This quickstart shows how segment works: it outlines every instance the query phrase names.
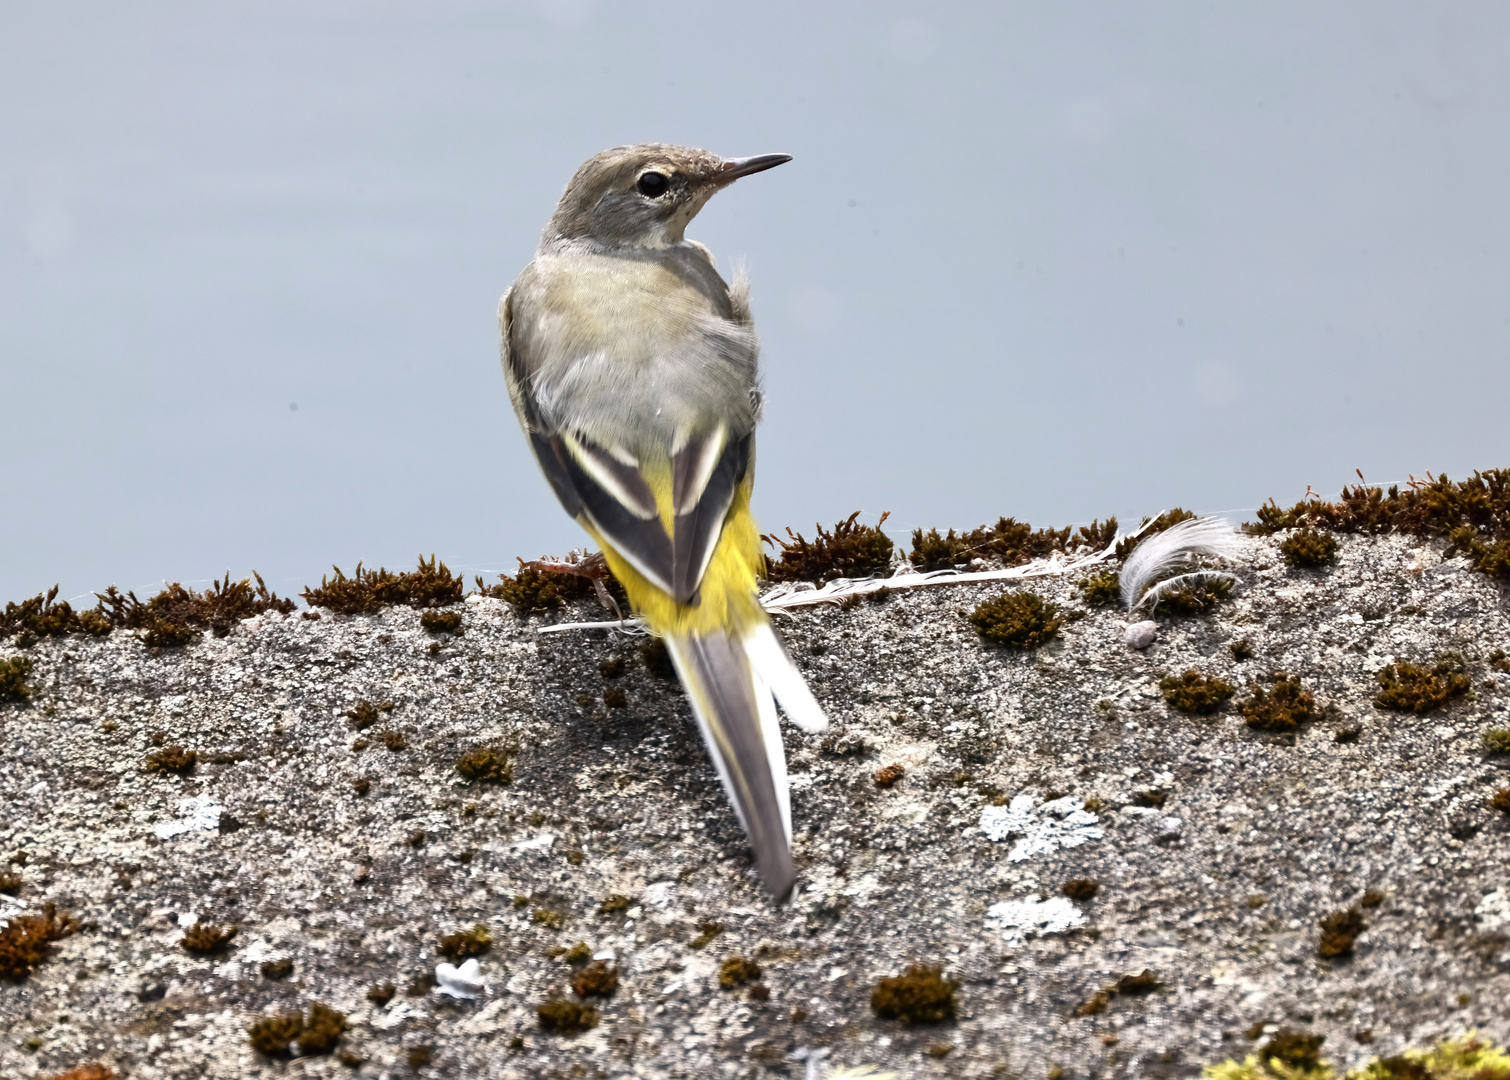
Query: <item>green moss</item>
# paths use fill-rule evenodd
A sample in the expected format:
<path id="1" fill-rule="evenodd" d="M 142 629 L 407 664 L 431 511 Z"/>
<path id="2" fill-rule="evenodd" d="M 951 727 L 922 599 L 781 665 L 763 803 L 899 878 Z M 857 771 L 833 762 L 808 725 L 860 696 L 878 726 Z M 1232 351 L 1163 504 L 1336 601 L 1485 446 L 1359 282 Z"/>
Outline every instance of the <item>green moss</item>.
<path id="1" fill-rule="evenodd" d="M 558 930 L 563 928 L 568 920 L 566 913 L 555 909 L 541 907 L 533 910 L 530 917 L 533 922 Z"/>
<path id="2" fill-rule="evenodd" d="M 1161 532 L 1183 521 L 1195 519 L 1196 515 L 1189 511 L 1177 507 L 1151 519 L 1146 516 L 1140 524 L 1141 533 L 1135 536 L 1131 535 L 1123 538 L 1117 545 L 1114 555 L 1119 559 L 1124 559 L 1146 538 L 1156 533 Z"/>
<path id="3" fill-rule="evenodd" d="M 453 575 L 433 554 L 428 563 L 422 556 L 415 571 L 396 573 L 380 568 L 376 571 L 365 570 L 359 561 L 353 575 L 348 578 L 339 567 L 334 567 L 334 580 L 323 577 L 320 587 L 303 589 L 301 595 L 311 607 L 323 607 L 340 614 L 369 614 L 386 606 L 441 607 L 461 601 L 464 593 L 463 578 Z"/>
<path id="4" fill-rule="evenodd" d="M 575 966 L 585 964 L 592 958 L 592 949 L 583 941 L 579 941 L 567 949 L 554 949 L 550 950 L 552 954 L 557 954 L 559 958 L 567 963 Z"/>
<path id="5" fill-rule="evenodd" d="M 479 923 L 469 929 L 457 931 L 440 937 L 437 941 L 437 951 L 448 958 L 453 963 L 457 963 L 467 958 L 482 955 L 489 951 L 492 943 L 489 929 L 486 925 Z"/>
<path id="6" fill-rule="evenodd" d="M 138 600 L 133 591 L 123 595 L 113 586 L 97 596 L 99 603 L 96 611 L 114 627 L 144 630 L 143 642 L 152 647 L 178 647 L 197 640 L 201 632 L 207 630 L 219 638 L 228 635 L 237 621 L 271 612 L 289 614 L 297 608 L 292 600 L 281 598 L 267 588 L 260 576 L 254 573 L 253 578 L 232 582 L 227 574 L 223 581 L 213 583 L 211 589 L 199 593 L 174 582 L 144 602 Z"/>
<path id="7" fill-rule="evenodd" d="M 1238 704 L 1237 709 L 1249 726 L 1258 730 L 1282 732 L 1295 731 L 1301 724 L 1316 719 L 1314 696 L 1297 677 L 1275 672 L 1272 687 L 1267 691 L 1261 686 L 1255 686 L 1250 698 Z"/>
<path id="8" fill-rule="evenodd" d="M 1461 669 L 1462 663 L 1456 656 L 1440 655 L 1433 667 L 1429 668 L 1406 661 L 1397 661 L 1382 668 L 1377 676 L 1381 689 L 1374 699 L 1374 705 L 1384 709 L 1421 714 L 1431 711 L 1466 693 L 1471 688 L 1471 680 Z"/>
<path id="9" fill-rule="evenodd" d="M 1208 613 L 1229 597 L 1234 586 L 1233 580 L 1225 577 L 1205 576 L 1204 578 L 1193 580 L 1161 594 L 1155 607 L 1179 615 L 1200 615 Z"/>
<path id="10" fill-rule="evenodd" d="M 767 563 L 767 578 L 772 582 L 811 581 L 819 584 L 839 578 L 865 578 L 885 574 L 890 568 L 895 543 L 880 530 L 890 513 L 883 513 L 875 526 L 857 524 L 858 510 L 847 519 L 836 524 L 830 531 L 817 524 L 814 540 L 810 541 L 788 528 L 786 540 L 772 533 L 761 538 L 777 550 L 777 557 Z"/>
<path id="11" fill-rule="evenodd" d="M 1198 715 L 1209 715 L 1217 711 L 1233 696 L 1235 689 L 1231 684 L 1218 677 L 1208 677 L 1194 669 L 1189 669 L 1180 676 L 1167 676 L 1160 680 L 1160 688 L 1166 701 L 1175 709 L 1181 712 Z"/>
<path id="12" fill-rule="evenodd" d="M 960 984 L 956 981 L 943 978 L 943 967 L 913 963 L 898 976 L 882 977 L 871 991 L 871 1007 L 881 1018 L 901 1020 L 904 1024 L 936 1023 L 952 1019 L 956 1010 L 955 994 Z"/>
<path id="13" fill-rule="evenodd" d="M 1510 728 L 1492 728 L 1486 730 L 1481 737 L 1481 743 L 1485 752 L 1492 755 L 1510 755 Z"/>
<path id="14" fill-rule="evenodd" d="M 189 750 L 177 745 L 171 745 L 159 750 L 148 754 L 144 766 L 148 772 L 187 776 L 192 774 L 197 766 L 198 756 L 196 751 Z"/>
<path id="15" fill-rule="evenodd" d="M 1360 907 L 1356 906 L 1331 912 L 1320 920 L 1318 925 L 1322 931 L 1316 953 L 1323 958 L 1340 958 L 1352 955 L 1356 938 L 1366 927 Z"/>
<path id="16" fill-rule="evenodd" d="M 238 929 L 235 925 L 223 926 L 209 923 L 197 922 L 186 931 L 180 942 L 182 948 L 193 955 L 210 956 L 223 952 L 237 935 Z"/>
<path id="17" fill-rule="evenodd" d="M 297 1041 L 302 1054 L 311 1055 L 329 1054 L 335 1050 L 342 1034 L 347 1027 L 345 1014 L 316 1001 L 310 1005 L 308 1015 Z"/>
<path id="18" fill-rule="evenodd" d="M 607 997 L 612 995 L 617 988 L 619 980 L 617 968 L 600 961 L 595 961 L 581 970 L 573 980 L 573 990 L 580 999 L 594 996 Z"/>
<path id="19" fill-rule="evenodd" d="M 1361 1069 L 1346 1073 L 1347 1080 L 1510 1080 L 1510 1057 L 1498 1046 L 1471 1033 L 1444 1041 L 1429 1051 L 1407 1050 L 1404 1054 L 1382 1059 L 1376 1057 Z M 1285 1030 L 1278 1033 L 1254 1055 L 1250 1055 L 1241 1063 L 1230 1061 L 1204 1067 L 1203 1073 L 1211 1080 L 1339 1080 L 1333 1066 L 1319 1055 L 1323 1036 Z"/>
<path id="20" fill-rule="evenodd" d="M 1121 600 L 1120 574 L 1113 570 L 1102 570 L 1083 578 L 1077 585 L 1087 603 L 1093 606 L 1119 605 Z"/>
<path id="21" fill-rule="evenodd" d="M 1293 568 L 1312 568 L 1332 563 L 1335 559 L 1338 548 L 1338 542 L 1333 534 L 1309 528 L 1302 528 L 1291 533 L 1279 546 L 1279 550 L 1287 565 Z"/>
<path id="22" fill-rule="evenodd" d="M 515 576 L 501 575 L 498 584 L 486 587 L 480 577 L 475 579 L 480 594 L 506 601 L 518 617 L 525 618 L 532 614 L 543 613 L 596 597 L 601 606 L 612 610 L 616 604 L 621 612 L 629 609 L 627 594 L 608 568 L 602 553 L 582 556 L 575 552 L 561 559 L 548 558 L 526 563 L 520 558 L 518 572 Z"/>
<path id="23" fill-rule="evenodd" d="M 31 689 L 25 679 L 34 669 L 34 664 L 28 657 L 14 657 L 0 661 L 0 702 L 25 700 L 31 693 Z"/>
<path id="24" fill-rule="evenodd" d="M 1062 624 L 1058 606 L 1026 591 L 1009 591 L 981 604 L 969 615 L 969 620 L 986 640 L 1016 650 L 1033 650 L 1056 637 Z"/>
<path id="25" fill-rule="evenodd" d="M 1110 545 L 1115 538 L 1118 530 L 1118 520 L 1114 515 L 1103 521 L 1098 519 L 1093 521 L 1090 526 L 1082 526 L 1077 531 L 1077 539 L 1096 550 L 1103 550 Z"/>
<path id="26" fill-rule="evenodd" d="M 631 897 L 621 894 L 611 894 L 600 903 L 597 910 L 599 915 L 612 915 L 625 911 L 634 906 L 635 900 Z"/>
<path id="27" fill-rule="evenodd" d="M 248 1028 L 249 1043 L 256 1052 L 268 1057 L 280 1057 L 290 1054 L 292 1045 L 303 1032 L 303 1015 L 296 1011 L 277 1016 L 260 1019 Z"/>
<path id="28" fill-rule="evenodd" d="M 81 925 L 67 913 L 59 914 L 54 904 L 48 901 L 40 914 L 15 916 L 0 930 L 0 982 L 19 984 L 29 977 L 49 956 L 54 943 L 77 932 Z"/>
<path id="29" fill-rule="evenodd" d="M 459 756 L 455 763 L 456 770 L 463 778 L 473 782 L 505 786 L 512 783 L 514 777 L 512 756 L 507 750 L 496 747 L 481 747 Z"/>
<path id="30" fill-rule="evenodd" d="M 565 1034 L 591 1029 L 599 1023 L 599 1015 L 595 1009 L 566 998 L 554 997 L 540 1004 L 536 1010 L 539 1023 L 542 1028 L 548 1031 Z"/>
<path id="31" fill-rule="evenodd" d="M 1229 651 L 1234 661 L 1241 662 L 1252 659 L 1255 653 L 1252 643 L 1247 639 L 1241 639 L 1230 642 Z"/>
<path id="32" fill-rule="evenodd" d="M 113 628 L 109 620 L 98 607 L 94 609 L 76 613 L 67 601 L 55 601 L 60 586 L 54 585 L 45 595 L 40 594 L 19 604 L 7 603 L 4 612 L 0 612 L 0 637 L 18 633 L 39 637 L 60 636 L 72 633 L 84 633 L 97 636 L 108 634 Z"/>
<path id="33" fill-rule="evenodd" d="M 1009 567 L 1067 549 L 1072 529 L 1034 529 L 1028 524 L 1004 517 L 992 526 L 983 526 L 958 535 L 952 529 L 942 536 L 934 529 L 913 531 L 909 560 L 916 569 L 923 572 L 960 566 L 975 558 L 994 559 Z M 1089 535 L 1100 536 L 1105 527 L 1101 522 L 1094 522 Z M 1115 534 L 1115 518 L 1108 523 Z"/>
<path id="34" fill-rule="evenodd" d="M 734 955 L 725 959 L 720 966 L 719 977 L 720 986 L 725 989 L 733 989 L 760 978 L 761 970 L 758 964 L 740 955 Z"/>
<path id="35" fill-rule="evenodd" d="M 457 612 L 434 610 L 427 610 L 421 613 L 421 625 L 424 630 L 433 633 L 457 633 L 461 631 L 463 619 L 461 613 Z"/>
<path id="36" fill-rule="evenodd" d="M 724 925 L 716 922 L 703 922 L 698 924 L 699 935 L 688 944 L 691 949 L 700 949 L 704 948 L 725 931 Z"/>

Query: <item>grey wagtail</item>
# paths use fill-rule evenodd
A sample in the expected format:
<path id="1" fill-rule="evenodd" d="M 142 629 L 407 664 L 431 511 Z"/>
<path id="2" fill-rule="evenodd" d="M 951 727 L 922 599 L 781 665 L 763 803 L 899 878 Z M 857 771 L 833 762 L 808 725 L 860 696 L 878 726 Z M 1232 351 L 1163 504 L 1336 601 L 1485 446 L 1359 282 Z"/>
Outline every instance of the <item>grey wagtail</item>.
<path id="1" fill-rule="evenodd" d="M 758 532 L 749 509 L 754 459 L 753 433 L 760 411 L 757 347 L 743 274 L 724 282 L 707 247 L 684 238 L 684 229 L 712 196 L 738 179 L 792 160 L 783 153 L 729 159 L 701 150 L 658 143 L 611 148 L 587 160 L 572 178 L 543 234 L 535 256 L 500 301 L 501 357 L 511 400 L 537 461 L 563 507 L 596 540 L 634 607 L 667 646 L 716 768 L 751 841 L 764 882 L 779 899 L 795 884 L 788 781 L 775 703 L 804 731 L 822 731 L 828 721 L 757 601 L 757 577 L 764 562 Z"/>

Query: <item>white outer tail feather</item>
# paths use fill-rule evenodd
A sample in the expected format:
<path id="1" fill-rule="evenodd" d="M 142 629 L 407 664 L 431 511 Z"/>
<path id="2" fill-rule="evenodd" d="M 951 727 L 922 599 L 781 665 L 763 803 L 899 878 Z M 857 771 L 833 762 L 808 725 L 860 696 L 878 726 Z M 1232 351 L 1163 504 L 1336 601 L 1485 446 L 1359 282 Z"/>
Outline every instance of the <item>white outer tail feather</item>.
<path id="1" fill-rule="evenodd" d="M 780 704 L 788 719 L 807 733 L 821 733 L 828 728 L 828 719 L 770 624 L 763 622 L 742 642 L 754 670 Z"/>

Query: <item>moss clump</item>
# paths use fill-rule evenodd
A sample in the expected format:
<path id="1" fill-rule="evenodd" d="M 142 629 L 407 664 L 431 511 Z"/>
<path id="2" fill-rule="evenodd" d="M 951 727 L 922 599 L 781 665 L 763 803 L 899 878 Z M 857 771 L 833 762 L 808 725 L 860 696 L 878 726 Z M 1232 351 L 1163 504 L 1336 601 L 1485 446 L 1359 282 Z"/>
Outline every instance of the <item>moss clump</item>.
<path id="1" fill-rule="evenodd" d="M 700 922 L 697 927 L 699 934 L 688 944 L 691 949 L 700 949 L 704 948 L 725 931 L 724 925 L 716 922 Z"/>
<path id="2" fill-rule="evenodd" d="M 573 966 L 585 965 L 592 957 L 592 951 L 585 941 L 579 941 L 569 948 L 564 949 L 557 947 L 549 950 L 549 954 Z"/>
<path id="3" fill-rule="evenodd" d="M 956 1008 L 955 993 L 960 985 L 957 981 L 943 978 L 943 967 L 912 963 L 901 975 L 881 978 L 872 990 L 871 1005 L 874 1012 L 882 1018 L 901 1020 L 904 1024 L 937 1023 L 954 1018 Z"/>
<path id="4" fill-rule="evenodd" d="M 1489 660 L 1490 666 L 1496 670 L 1505 673 L 1510 673 L 1510 656 L 1502 649 L 1495 649 L 1490 655 Z"/>
<path id="5" fill-rule="evenodd" d="M 286 957 L 264 961 L 260 966 L 259 970 L 263 977 L 273 981 L 281 981 L 291 975 L 294 969 L 294 962 L 289 958 Z"/>
<path id="6" fill-rule="evenodd" d="M 196 751 L 188 750 L 178 745 L 171 745 L 147 755 L 144 767 L 148 772 L 187 776 L 192 774 L 197 766 L 198 756 Z"/>
<path id="7" fill-rule="evenodd" d="M 663 640 L 652 636 L 639 646 L 639 655 L 648 672 L 658 678 L 668 680 L 675 678 L 675 668 L 668 649 Z"/>
<path id="8" fill-rule="evenodd" d="M 97 636 L 108 634 L 113 628 L 111 622 L 99 608 L 76 613 L 67 601 L 55 601 L 59 588 L 56 584 L 45 594 L 40 594 L 19 604 L 8 602 L 4 611 L 0 613 L 0 638 L 18 633 L 29 634 L 35 637 L 62 636 L 71 633 L 84 633 Z"/>
<path id="9" fill-rule="evenodd" d="M 213 583 L 211 589 L 199 593 L 174 582 L 143 603 L 131 591 L 122 596 L 114 586 L 97 595 L 99 602 L 98 611 L 113 627 L 144 630 L 142 641 L 150 647 L 176 647 L 191 643 L 206 629 L 219 638 L 228 635 L 237 621 L 272 612 L 290 614 L 296 609 L 295 602 L 272 593 L 257 573 L 253 578 L 232 582 L 227 574 L 223 581 Z"/>
<path id="10" fill-rule="evenodd" d="M 1487 808 L 1510 814 L 1510 785 L 1497 790 L 1486 802 Z"/>
<path id="11" fill-rule="evenodd" d="M 27 657 L 14 657 L 0 661 L 0 702 L 9 701 L 23 701 L 31 695 L 31 689 L 25 680 L 34 668 L 33 662 Z"/>
<path id="12" fill-rule="evenodd" d="M 119 1080 L 118 1074 L 103 1064 L 95 1063 L 89 1063 L 58 1073 L 50 1074 L 40 1080 Z"/>
<path id="13" fill-rule="evenodd" d="M 391 700 L 378 703 L 374 703 L 365 699 L 359 699 L 353 708 L 345 713 L 352 727 L 356 730 L 365 730 L 377 723 L 382 713 L 390 713 L 395 707 L 395 703 Z"/>
<path id="14" fill-rule="evenodd" d="M 767 561 L 767 579 L 772 582 L 810 581 L 821 584 L 839 578 L 867 578 L 885 573 L 891 565 L 894 542 L 880 530 L 890 513 L 883 513 L 875 526 L 857 524 L 858 510 L 847 519 L 836 524 L 831 531 L 817 524 L 815 538 L 811 541 L 787 528 L 787 540 L 775 534 L 763 536 L 763 540 L 778 550 L 776 559 Z"/>
<path id="15" fill-rule="evenodd" d="M 491 947 L 491 936 L 488 927 L 480 923 L 467 930 L 457 931 L 439 938 L 437 942 L 437 951 L 455 963 L 459 962 L 467 958 L 486 954 Z"/>
<path id="16" fill-rule="evenodd" d="M 270 1057 L 279 1057 L 289 1055 L 293 1044 L 303 1032 L 304 1025 L 302 1013 L 296 1011 L 273 1017 L 267 1017 L 257 1021 L 248 1028 L 249 1043 L 257 1053 Z"/>
<path id="17" fill-rule="evenodd" d="M 1100 885 L 1099 881 L 1094 879 L 1072 879 L 1065 882 L 1061 888 L 1062 893 L 1069 899 L 1082 902 L 1090 899 L 1098 892 Z"/>
<path id="18" fill-rule="evenodd" d="M 604 679 L 616 679 L 622 676 L 626 670 L 626 662 L 622 656 L 614 655 L 600 662 L 597 669 Z"/>
<path id="19" fill-rule="evenodd" d="M 316 1002 L 310 1004 L 308 1016 L 297 1040 L 301 1053 L 309 1055 L 328 1054 L 335 1050 L 342 1034 L 347 1028 L 345 1014 L 323 1004 Z"/>
<path id="20" fill-rule="evenodd" d="M 635 900 L 628 896 L 621 894 L 611 894 L 600 903 L 597 909 L 598 914 L 606 916 L 623 912 L 634 906 Z"/>
<path id="21" fill-rule="evenodd" d="M 462 626 L 462 615 L 458 612 L 427 610 L 421 614 L 421 625 L 424 630 L 434 633 L 459 633 Z"/>
<path id="22" fill-rule="evenodd" d="M 19 873 L 8 871 L 0 871 L 0 893 L 12 896 L 19 895 L 23 885 L 22 877 Z"/>
<path id="23" fill-rule="evenodd" d="M 1195 519 L 1196 515 L 1189 511 L 1177 507 L 1154 518 L 1144 518 L 1140 525 L 1141 532 L 1135 536 L 1131 535 L 1123 538 L 1117 545 L 1114 555 L 1119 559 L 1124 559 L 1146 538 L 1156 533 L 1164 531 L 1183 521 Z"/>
<path id="24" fill-rule="evenodd" d="M 1302 528 L 1290 534 L 1279 546 L 1279 550 L 1287 565 L 1294 569 L 1312 568 L 1332 563 L 1335 559 L 1338 548 L 1338 542 L 1333 534 L 1309 528 Z"/>
<path id="25" fill-rule="evenodd" d="M 1375 1058 L 1362 1068 L 1347 1074 L 1347 1080 L 1510 1080 L 1510 1057 L 1502 1049 L 1470 1032 L 1458 1038 L 1445 1040 L 1429 1051 L 1411 1050 L 1390 1058 Z M 1337 1080 L 1338 1075 L 1330 1064 L 1319 1056 L 1321 1036 L 1281 1030 L 1255 1055 L 1249 1055 L 1241 1064 L 1231 1061 L 1205 1066 L 1204 1075 L 1213 1080 Z"/>
<path id="26" fill-rule="evenodd" d="M 540 1026 L 547 1031 L 565 1034 L 588 1030 L 596 1026 L 599 1021 L 599 1015 L 596 1010 L 581 1003 L 560 997 L 553 997 L 537 1006 L 536 1012 Z"/>
<path id="27" fill-rule="evenodd" d="M 562 558 L 546 558 L 527 563 L 520 558 L 516 576 L 501 575 L 498 585 L 486 586 L 479 576 L 476 580 L 479 594 L 506 601 L 520 618 L 553 610 L 594 597 L 605 610 L 628 610 L 628 600 L 621 584 L 614 578 L 602 553 L 587 554 L 573 552 Z"/>
<path id="28" fill-rule="evenodd" d="M 396 988 L 392 982 L 387 982 L 370 987 L 366 994 L 366 998 L 381 1007 L 387 1004 L 395 996 Z"/>
<path id="29" fill-rule="evenodd" d="M 1103 570 L 1086 577 L 1079 582 L 1078 587 L 1087 603 L 1093 606 L 1107 606 L 1121 604 L 1120 574 L 1113 570 Z"/>
<path id="30" fill-rule="evenodd" d="M 1322 932 L 1316 953 L 1323 958 L 1337 958 L 1350 956 L 1353 952 L 1356 939 L 1366 927 L 1360 907 L 1356 906 L 1335 911 L 1322 918 L 1318 924 Z"/>
<path id="31" fill-rule="evenodd" d="M 405 737 L 401 732 L 389 729 L 380 733 L 379 737 L 385 748 L 391 752 L 399 752 L 407 749 L 407 742 Z"/>
<path id="32" fill-rule="evenodd" d="M 542 907 L 532 910 L 530 917 L 534 923 L 558 930 L 564 928 L 568 918 L 565 912 L 554 909 Z"/>
<path id="33" fill-rule="evenodd" d="M 464 590 L 463 578 L 453 575 L 433 554 L 428 562 L 421 556 L 416 570 L 397 574 L 380 567 L 377 571 L 366 571 L 359 561 L 352 577 L 346 577 L 339 567 L 333 567 L 335 579 L 323 577 L 320 587 L 303 589 L 301 595 L 311 607 L 323 607 L 340 614 L 369 614 L 386 606 L 405 605 L 419 608 L 444 606 L 462 601 Z"/>
<path id="34" fill-rule="evenodd" d="M 58 913 L 54 904 L 48 902 L 40 914 L 18 916 L 11 919 L 0 931 L 0 982 L 21 983 L 50 956 L 52 944 L 77 932 L 81 925 L 71 915 Z"/>
<path id="35" fill-rule="evenodd" d="M 909 560 L 916 569 L 923 572 L 956 567 L 976 558 L 995 559 L 1008 567 L 1066 550 L 1070 540 L 1071 528 L 1034 530 L 1029 524 L 1003 517 L 993 526 L 983 526 L 958 535 L 951 529 L 942 537 L 936 529 L 913 531 Z M 1095 536 L 1100 536 L 1104 526 L 1098 521 L 1091 526 Z M 1115 534 L 1115 518 L 1108 522 Z"/>
<path id="36" fill-rule="evenodd" d="M 1250 698 L 1238 704 L 1237 709 L 1249 726 L 1257 730 L 1281 732 L 1294 731 L 1303 723 L 1316 718 L 1314 695 L 1301 684 L 1298 677 L 1276 671 L 1271 689 L 1267 691 L 1261 686 L 1255 687 Z"/>
<path id="37" fill-rule="evenodd" d="M 739 955 L 734 955 L 725 959 L 720 966 L 719 979 L 720 986 L 725 989 L 734 989 L 744 984 L 758 980 L 761 974 L 761 969 L 755 962 Z"/>
<path id="38" fill-rule="evenodd" d="M 1189 669 L 1180 676 L 1167 676 L 1160 680 L 1160 688 L 1165 699 L 1171 707 L 1181 712 L 1198 715 L 1209 715 L 1219 710 L 1235 693 L 1233 685 L 1218 677 L 1208 677 L 1194 669 Z"/>
<path id="39" fill-rule="evenodd" d="M 873 781 L 877 787 L 888 788 L 892 786 L 905 776 L 905 768 L 899 764 L 890 764 L 876 771 L 873 776 Z"/>
<path id="40" fill-rule="evenodd" d="M 626 693 L 622 688 L 612 687 L 604 691 L 602 699 L 606 707 L 610 709 L 619 709 L 626 708 L 628 704 L 628 698 Z"/>
<path id="41" fill-rule="evenodd" d="M 418 1070 L 430 1064 L 433 1059 L 433 1049 L 428 1046 L 413 1046 L 407 1051 L 406 1058 L 407 1063 L 412 1070 Z"/>
<path id="42" fill-rule="evenodd" d="M 1013 590 L 983 603 L 969 615 L 969 620 L 987 641 L 1012 649 L 1025 651 L 1035 649 L 1057 636 L 1062 622 L 1057 604 L 1045 601 L 1033 593 Z"/>
<path id="43" fill-rule="evenodd" d="M 1252 659 L 1255 654 L 1254 647 L 1248 639 L 1240 639 L 1229 643 L 1229 652 L 1234 661 L 1241 662 Z"/>
<path id="44" fill-rule="evenodd" d="M 577 996 L 584 999 L 590 996 L 610 997 L 617 988 L 619 980 L 617 968 L 600 961 L 595 961 L 581 970 L 573 980 L 573 989 Z"/>
<path id="45" fill-rule="evenodd" d="M 1161 987 L 1162 983 L 1150 969 L 1145 969 L 1138 973 L 1126 975 L 1119 979 L 1114 987 L 1115 991 L 1120 994 L 1130 996 L 1139 996 L 1149 994 Z"/>
<path id="46" fill-rule="evenodd" d="M 1419 714 L 1429 712 L 1466 693 L 1471 688 L 1471 680 L 1461 669 L 1461 662 L 1457 657 L 1443 655 L 1431 669 L 1406 661 L 1397 661 L 1382 668 L 1377 676 L 1381 689 L 1373 700 L 1378 708 Z"/>
<path id="47" fill-rule="evenodd" d="M 455 763 L 456 770 L 465 779 L 473 782 L 505 786 L 511 784 L 514 777 L 512 756 L 507 750 L 496 747 L 481 747 L 459 756 Z"/>
<path id="48" fill-rule="evenodd" d="M 1116 537 L 1118 529 L 1118 520 L 1114 515 L 1103 521 L 1099 519 L 1095 520 L 1088 526 L 1081 526 L 1077 531 L 1077 539 L 1097 550 L 1105 549 Z"/>
<path id="49" fill-rule="evenodd" d="M 195 924 L 186 931 L 180 943 L 184 950 L 194 955 L 209 956 L 222 952 L 237 935 L 238 929 L 235 925 L 223 926 L 201 922 Z"/>
<path id="50" fill-rule="evenodd" d="M 1230 596 L 1235 582 L 1227 577 L 1208 575 L 1203 577 L 1198 577 L 1160 594 L 1154 606 L 1174 614 L 1191 616 L 1209 613 Z"/>
<path id="51" fill-rule="evenodd" d="M 1481 745 L 1485 753 L 1496 756 L 1510 755 L 1510 728 L 1491 728 L 1482 733 L 1481 740 Z"/>

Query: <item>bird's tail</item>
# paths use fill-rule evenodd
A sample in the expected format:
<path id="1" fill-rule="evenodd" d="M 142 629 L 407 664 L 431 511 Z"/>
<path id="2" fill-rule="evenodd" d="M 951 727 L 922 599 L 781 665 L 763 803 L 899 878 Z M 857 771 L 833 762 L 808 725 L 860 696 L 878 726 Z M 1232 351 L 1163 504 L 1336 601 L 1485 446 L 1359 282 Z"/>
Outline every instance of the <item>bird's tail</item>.
<path id="1" fill-rule="evenodd" d="M 791 813 L 784 752 L 774 703 L 778 700 L 789 719 L 808 732 L 826 729 L 827 718 L 768 621 L 761 619 L 753 627 L 667 635 L 665 641 L 717 769 L 754 849 L 763 880 L 778 898 L 786 897 L 797 877 L 790 849 Z"/>

